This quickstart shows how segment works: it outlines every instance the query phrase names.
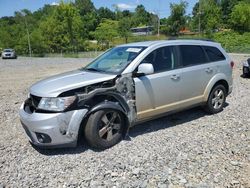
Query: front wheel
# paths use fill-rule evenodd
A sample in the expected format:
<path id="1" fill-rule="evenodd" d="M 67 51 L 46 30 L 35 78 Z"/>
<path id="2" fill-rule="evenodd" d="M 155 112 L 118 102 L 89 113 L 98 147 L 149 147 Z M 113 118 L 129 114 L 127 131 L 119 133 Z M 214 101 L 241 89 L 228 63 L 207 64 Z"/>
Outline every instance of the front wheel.
<path id="1" fill-rule="evenodd" d="M 106 149 L 111 147 L 116 144 L 122 140 L 122 137 L 125 126 L 125 122 L 122 113 L 116 110 L 110 109 L 103 109 L 105 110 L 100 110 L 90 115 L 85 128 L 85 137 L 87 141 L 92 147 L 100 149 Z"/>
<path id="2" fill-rule="evenodd" d="M 224 104 L 225 106 L 226 94 L 226 90 L 224 86 L 222 85 L 218 85 L 214 87 L 210 93 L 206 106 L 205 105 L 205 110 L 210 113 L 213 114 L 217 113 L 223 110 Z"/>

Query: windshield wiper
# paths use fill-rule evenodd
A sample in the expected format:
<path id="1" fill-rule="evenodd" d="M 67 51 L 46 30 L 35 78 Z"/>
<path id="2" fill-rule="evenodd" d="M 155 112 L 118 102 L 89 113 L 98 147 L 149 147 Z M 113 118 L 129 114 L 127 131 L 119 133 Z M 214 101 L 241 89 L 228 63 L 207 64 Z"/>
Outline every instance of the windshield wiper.
<path id="1" fill-rule="evenodd" d="M 96 72 L 100 72 L 102 71 L 94 68 L 85 68 L 85 70 L 87 70 Z"/>

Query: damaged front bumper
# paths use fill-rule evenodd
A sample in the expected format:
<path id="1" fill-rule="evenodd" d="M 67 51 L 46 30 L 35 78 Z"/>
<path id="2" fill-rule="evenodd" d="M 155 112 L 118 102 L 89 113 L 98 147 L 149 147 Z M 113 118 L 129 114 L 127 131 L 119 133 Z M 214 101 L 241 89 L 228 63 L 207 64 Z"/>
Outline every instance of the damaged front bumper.
<path id="1" fill-rule="evenodd" d="M 24 109 L 24 104 L 22 104 L 19 111 L 20 119 L 24 129 L 31 143 L 37 146 L 48 147 L 61 147 L 59 146 L 65 147 L 65 146 L 69 147 L 73 147 L 77 145 L 78 135 L 80 126 L 83 119 L 89 110 L 83 109 L 70 111 L 62 113 L 42 113 L 30 112 L 29 109 Z"/>

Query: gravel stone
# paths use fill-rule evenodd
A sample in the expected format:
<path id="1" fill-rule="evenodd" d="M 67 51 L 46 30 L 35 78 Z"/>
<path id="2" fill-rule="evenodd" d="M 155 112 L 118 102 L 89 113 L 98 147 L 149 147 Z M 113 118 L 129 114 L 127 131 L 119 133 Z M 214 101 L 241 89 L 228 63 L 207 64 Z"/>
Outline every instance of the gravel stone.
<path id="1" fill-rule="evenodd" d="M 222 112 L 214 115 L 208 115 L 200 108 L 191 109 L 138 125 L 130 129 L 128 138 L 115 146 L 104 151 L 95 151 L 82 141 L 77 148 L 68 148 L 44 150 L 40 150 L 31 146 L 20 123 L 18 112 L 21 103 L 27 98 L 28 88 L 31 84 L 48 76 L 82 67 L 92 59 L 70 58 L 28 58 L 20 57 L 16 60 L 0 60 L 0 100 L 1 104 L 0 113 L 0 187 L 105 187 L 186 187 L 195 188 L 226 187 L 250 187 L 249 171 L 250 167 L 250 94 L 250 79 L 239 77 L 242 73 L 242 66 L 241 62 L 246 60 L 250 55 L 231 54 L 236 66 L 233 71 L 234 83 L 233 93 L 227 97 L 227 104 Z"/>

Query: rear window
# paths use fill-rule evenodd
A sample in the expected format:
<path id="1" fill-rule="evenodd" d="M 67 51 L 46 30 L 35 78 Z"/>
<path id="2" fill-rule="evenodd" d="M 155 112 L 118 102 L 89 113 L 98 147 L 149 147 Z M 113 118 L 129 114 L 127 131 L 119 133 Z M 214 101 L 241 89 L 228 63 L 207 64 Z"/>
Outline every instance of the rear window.
<path id="1" fill-rule="evenodd" d="M 225 57 L 219 49 L 215 47 L 207 46 L 203 46 L 208 56 L 210 61 L 212 62 L 217 61 L 221 61 L 226 59 Z"/>
<path id="2" fill-rule="evenodd" d="M 200 47 L 202 46 L 192 45 L 180 45 L 180 51 L 182 59 L 182 64 L 185 68 L 185 66 L 189 66 L 199 64 L 207 63 L 207 59 L 204 50 Z"/>

